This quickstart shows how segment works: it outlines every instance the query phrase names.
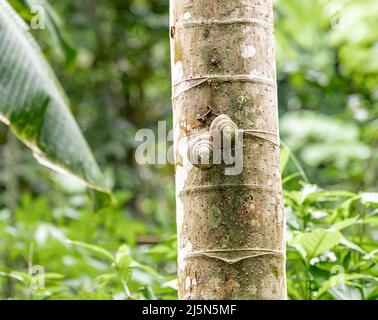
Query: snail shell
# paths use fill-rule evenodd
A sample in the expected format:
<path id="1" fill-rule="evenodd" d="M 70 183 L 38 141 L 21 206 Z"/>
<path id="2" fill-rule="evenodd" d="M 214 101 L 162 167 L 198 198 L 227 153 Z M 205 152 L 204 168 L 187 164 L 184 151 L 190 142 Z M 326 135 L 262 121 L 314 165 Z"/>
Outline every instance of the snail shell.
<path id="1" fill-rule="evenodd" d="M 221 134 L 222 139 L 224 139 L 230 141 L 234 138 L 238 129 L 238 127 L 236 124 L 228 115 L 223 114 L 215 118 L 211 124 L 209 131 L 211 136 L 215 137 L 220 134 Z"/>
<path id="2" fill-rule="evenodd" d="M 188 157 L 190 162 L 196 167 L 202 169 L 208 169 L 214 165 L 214 148 L 213 144 L 212 137 L 208 132 L 203 132 L 205 133 L 200 133 L 190 138 L 188 152 Z"/>

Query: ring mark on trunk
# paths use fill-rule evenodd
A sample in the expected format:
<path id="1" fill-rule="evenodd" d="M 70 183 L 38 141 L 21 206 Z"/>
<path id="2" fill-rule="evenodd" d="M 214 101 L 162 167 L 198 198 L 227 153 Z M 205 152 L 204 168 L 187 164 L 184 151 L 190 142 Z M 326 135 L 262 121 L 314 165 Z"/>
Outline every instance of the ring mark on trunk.
<path id="1" fill-rule="evenodd" d="M 273 29 L 273 24 L 268 21 L 263 19 L 249 18 L 250 19 L 242 18 L 238 18 L 240 19 L 234 18 L 236 19 L 217 20 L 213 19 L 209 20 L 196 20 L 185 22 L 182 23 L 178 25 L 178 27 L 185 28 L 191 28 L 201 26 L 209 26 L 224 25 L 245 24 L 259 25 L 260 26 L 269 29 Z"/>
<path id="2" fill-rule="evenodd" d="M 201 85 L 209 81 L 220 82 L 226 83 L 227 82 L 245 82 L 260 83 L 271 86 L 276 86 L 276 82 L 270 78 L 254 76 L 246 74 L 244 75 L 210 75 L 197 77 L 193 77 L 182 80 L 175 83 L 173 85 L 176 89 L 177 93 L 172 97 L 172 100 L 177 98 L 184 93 Z M 194 84 L 190 84 L 194 82 Z"/>
<path id="3" fill-rule="evenodd" d="M 265 137 L 259 135 L 261 134 L 274 135 L 273 133 L 260 131 L 248 129 L 245 130 L 241 130 L 245 133 L 258 138 L 261 139 L 268 141 L 274 144 L 279 147 L 281 146 L 281 143 L 279 137 L 276 135 L 275 137 L 279 139 L 275 140 Z"/>
<path id="4" fill-rule="evenodd" d="M 180 194 L 193 192 L 200 191 L 204 191 L 221 189 L 234 188 L 245 188 L 255 190 L 259 190 L 257 189 L 264 190 L 276 190 L 276 188 L 272 187 L 263 187 L 252 184 L 223 184 L 221 185 L 214 185 L 200 186 L 196 186 L 188 188 L 183 189 L 180 193 Z"/>
<path id="5" fill-rule="evenodd" d="M 194 251 L 186 254 L 184 259 L 198 256 L 203 256 L 208 258 L 220 260 L 225 262 L 229 264 L 234 264 L 243 260 L 255 258 L 263 256 L 270 255 L 284 256 L 285 254 L 283 250 L 278 250 L 259 248 L 240 248 L 236 249 L 216 249 L 210 250 Z"/>
<path id="6" fill-rule="evenodd" d="M 188 78 L 177 82 L 172 85 L 177 86 L 178 86 L 184 83 L 195 81 L 199 81 L 203 80 L 205 82 L 209 80 L 221 82 L 259 82 L 270 85 L 276 85 L 276 82 L 272 79 L 265 77 L 260 77 L 255 75 L 245 74 L 242 74 L 238 75 L 209 75 L 193 77 Z"/>

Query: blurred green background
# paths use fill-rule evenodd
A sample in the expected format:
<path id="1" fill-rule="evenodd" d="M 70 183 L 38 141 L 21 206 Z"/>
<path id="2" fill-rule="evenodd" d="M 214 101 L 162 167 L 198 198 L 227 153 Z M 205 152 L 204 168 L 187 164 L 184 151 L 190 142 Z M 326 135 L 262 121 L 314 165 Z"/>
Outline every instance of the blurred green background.
<path id="1" fill-rule="evenodd" d="M 168 31 L 169 0 L 95 0 L 67 1 L 49 0 L 58 27 L 55 33 L 45 29 L 32 31 L 52 65 L 72 102 L 72 109 L 118 201 L 113 207 L 97 211 L 93 210 L 93 200 L 82 184 L 74 179 L 57 174 L 36 164 L 29 150 L 9 134 L 5 125 L 0 127 L 0 299 L 176 299 L 176 233 L 173 165 L 140 166 L 134 161 L 135 133 L 142 128 L 157 130 L 157 122 L 167 120 L 171 127 L 169 36 Z M 378 299 L 378 117 L 378 2 L 374 0 L 276 0 L 275 5 L 276 42 L 281 136 L 286 145 L 282 151 L 282 162 L 288 235 L 287 270 L 289 299 Z M 27 22 L 33 16 L 23 0 L 10 0 L 12 4 Z M 32 266 L 42 266 L 45 273 L 43 287 L 39 269 Z"/>

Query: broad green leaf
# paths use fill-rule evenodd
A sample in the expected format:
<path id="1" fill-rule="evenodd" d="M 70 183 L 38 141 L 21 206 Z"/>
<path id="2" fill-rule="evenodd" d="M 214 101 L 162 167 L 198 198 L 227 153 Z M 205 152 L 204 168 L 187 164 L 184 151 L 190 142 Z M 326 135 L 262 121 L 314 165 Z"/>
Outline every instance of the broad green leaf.
<path id="1" fill-rule="evenodd" d="M 351 201 L 354 200 L 353 201 L 359 198 L 359 197 L 354 198 L 355 196 L 357 196 L 353 193 L 348 191 L 340 191 L 336 190 L 332 191 L 327 191 L 319 190 L 319 189 L 307 194 L 306 201 L 308 201 L 312 203 L 315 202 L 321 202 L 336 201 L 345 198 L 352 198 Z M 309 189 L 312 186 L 308 186 Z"/>
<path id="2" fill-rule="evenodd" d="M 372 225 L 378 227 L 378 216 L 371 216 L 373 217 L 368 217 L 364 219 L 364 223 L 367 223 Z"/>
<path id="3" fill-rule="evenodd" d="M 130 266 L 133 268 L 139 269 L 157 277 L 160 277 L 159 273 L 152 267 L 144 264 L 142 264 L 134 260 L 134 261 L 131 262 Z"/>
<path id="4" fill-rule="evenodd" d="M 340 222 L 335 224 L 330 228 L 329 227 L 329 231 L 340 231 L 352 225 L 357 223 L 358 219 L 357 217 L 353 217 L 355 218 L 346 219 Z"/>
<path id="5" fill-rule="evenodd" d="M 283 185 L 296 178 L 302 175 L 298 172 L 293 174 L 292 174 L 283 178 L 282 181 L 282 185 Z"/>
<path id="6" fill-rule="evenodd" d="M 366 251 L 365 251 L 359 246 L 353 242 L 348 240 L 347 238 L 343 237 L 341 241 L 340 242 L 341 244 L 350 249 L 354 250 L 363 254 L 366 254 Z"/>
<path id="7" fill-rule="evenodd" d="M 85 248 L 92 251 L 100 254 L 106 257 L 111 261 L 114 262 L 114 256 L 107 250 L 103 248 L 98 246 L 77 241 L 68 240 L 67 242 L 70 244 Z"/>
<path id="8" fill-rule="evenodd" d="M 101 285 L 105 285 L 110 282 L 116 279 L 117 279 L 118 275 L 115 273 L 106 273 L 108 274 L 103 274 L 99 276 L 94 279 L 94 282 L 99 284 Z"/>
<path id="9" fill-rule="evenodd" d="M 337 300 L 362 300 L 363 298 L 361 292 L 361 290 L 357 284 L 353 284 L 355 285 L 353 286 L 350 284 L 340 288 L 333 288 L 329 289 L 329 293 Z"/>
<path id="10" fill-rule="evenodd" d="M 42 277 L 47 280 L 52 280 L 63 279 L 65 276 L 63 274 L 55 273 L 43 273 L 45 274 L 37 275 L 41 277 Z"/>
<path id="11" fill-rule="evenodd" d="M 130 256 L 130 250 L 129 246 L 125 245 L 122 245 L 118 250 L 116 253 L 116 255 L 115 259 L 117 263 L 121 261 L 125 256 Z"/>
<path id="12" fill-rule="evenodd" d="M 69 109 L 69 102 L 62 88 L 36 42 L 30 34 L 27 26 L 5 0 L 0 0 L 0 120 L 9 126 L 12 130 L 27 146 L 31 148 L 36 159 L 42 164 L 56 171 L 73 174 L 85 182 L 87 186 L 101 192 L 108 193 L 104 180 L 89 147 L 73 117 Z"/>
<path id="13" fill-rule="evenodd" d="M 317 185 L 313 185 L 308 184 L 304 185 L 301 191 L 302 194 L 301 201 L 300 203 L 303 204 L 305 200 L 306 200 L 308 196 L 314 193 L 318 192 L 318 190 L 319 190 Z"/>
<path id="14" fill-rule="evenodd" d="M 27 273 L 19 272 L 8 272 L 10 273 L 0 271 L 0 277 L 6 277 L 14 279 L 21 282 L 29 282 L 31 277 Z"/>
<path id="15" fill-rule="evenodd" d="M 352 204 L 357 200 L 361 199 L 360 195 L 356 195 L 346 200 L 337 207 L 334 212 L 333 217 L 334 218 L 336 218 L 341 217 L 345 219 L 346 218 L 350 215 L 351 211 Z"/>
<path id="16" fill-rule="evenodd" d="M 43 8 L 43 14 L 40 18 L 44 19 L 44 25 L 45 29 L 49 32 L 52 44 L 52 48 L 57 52 L 59 56 L 64 57 L 67 65 L 69 65 L 73 62 L 77 54 L 76 50 L 72 47 L 67 39 L 63 29 L 63 21 L 55 11 L 53 7 L 45 0 L 23 0 L 25 6 L 31 11 L 37 8 Z"/>
<path id="17" fill-rule="evenodd" d="M 368 260 L 373 259 L 371 260 L 375 259 L 378 254 L 378 249 L 374 250 L 365 255 L 364 259 Z"/>
<path id="18" fill-rule="evenodd" d="M 342 236 L 339 231 L 332 231 L 324 229 L 317 229 L 311 232 L 301 233 L 297 233 L 290 243 L 293 246 L 300 249 L 303 249 L 306 254 L 306 258 L 309 262 L 313 258 L 319 256 L 324 253 L 328 251 L 340 243 Z"/>
<path id="19" fill-rule="evenodd" d="M 335 288 L 341 291 L 347 291 L 346 285 L 353 286 L 358 286 L 358 284 L 352 282 L 353 280 L 366 279 L 373 279 L 373 277 L 368 275 L 360 274 L 348 274 L 340 273 L 338 274 L 333 276 L 323 283 L 319 291 L 318 290 L 317 298 L 320 298 L 324 293 L 333 288 Z"/>

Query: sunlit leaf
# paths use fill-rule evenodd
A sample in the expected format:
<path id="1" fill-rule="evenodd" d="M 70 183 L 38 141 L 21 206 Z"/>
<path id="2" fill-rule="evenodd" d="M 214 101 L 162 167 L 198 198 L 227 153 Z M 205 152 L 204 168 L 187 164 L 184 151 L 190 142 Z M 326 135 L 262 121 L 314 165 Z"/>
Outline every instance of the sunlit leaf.
<path id="1" fill-rule="evenodd" d="M 101 247 L 94 245 L 85 243 L 78 241 L 67 240 L 67 243 L 80 247 L 87 249 L 100 254 L 107 258 L 111 261 L 114 262 L 114 256 L 107 250 Z"/>
<path id="2" fill-rule="evenodd" d="M 372 225 L 378 227 L 378 216 L 371 216 L 373 217 L 368 217 L 364 219 L 364 222 Z"/>
<path id="3" fill-rule="evenodd" d="M 324 293 L 333 288 L 338 290 L 337 292 L 341 295 L 343 291 L 344 292 L 343 296 L 348 297 L 348 295 L 344 295 L 348 292 L 348 289 L 346 285 L 353 286 L 358 286 L 358 284 L 352 282 L 353 280 L 364 279 L 373 279 L 373 277 L 367 275 L 361 274 L 348 274 L 340 273 L 331 277 L 326 281 L 323 284 L 318 292 L 317 297 L 318 298 L 320 298 Z"/>
<path id="4" fill-rule="evenodd" d="M 359 246 L 353 242 L 344 237 L 343 237 L 341 241 L 340 242 L 341 244 L 350 249 L 354 250 L 363 254 L 366 254 L 366 251 L 364 250 Z"/>
<path id="5" fill-rule="evenodd" d="M 361 202 L 365 204 L 378 204 L 378 193 L 361 193 Z"/>
<path id="6" fill-rule="evenodd" d="M 12 272 L 6 273 L 8 272 L 1 272 L 0 270 L 0 277 L 6 277 L 11 278 L 17 280 L 21 282 L 26 282 L 26 283 L 30 281 L 31 277 L 27 273 L 17 272 Z"/>
<path id="7" fill-rule="evenodd" d="M 356 223 L 358 219 L 357 217 L 354 218 L 346 219 L 340 222 L 333 225 L 329 230 L 332 231 L 340 231 Z"/>
<path id="8" fill-rule="evenodd" d="M 306 254 L 306 258 L 309 262 L 313 258 L 319 256 L 324 253 L 328 251 L 340 243 L 342 236 L 339 231 L 332 231 L 324 229 L 316 229 L 311 232 L 302 233 L 298 233 L 292 240 L 290 244 L 295 247 L 299 247 L 303 249 Z"/>

